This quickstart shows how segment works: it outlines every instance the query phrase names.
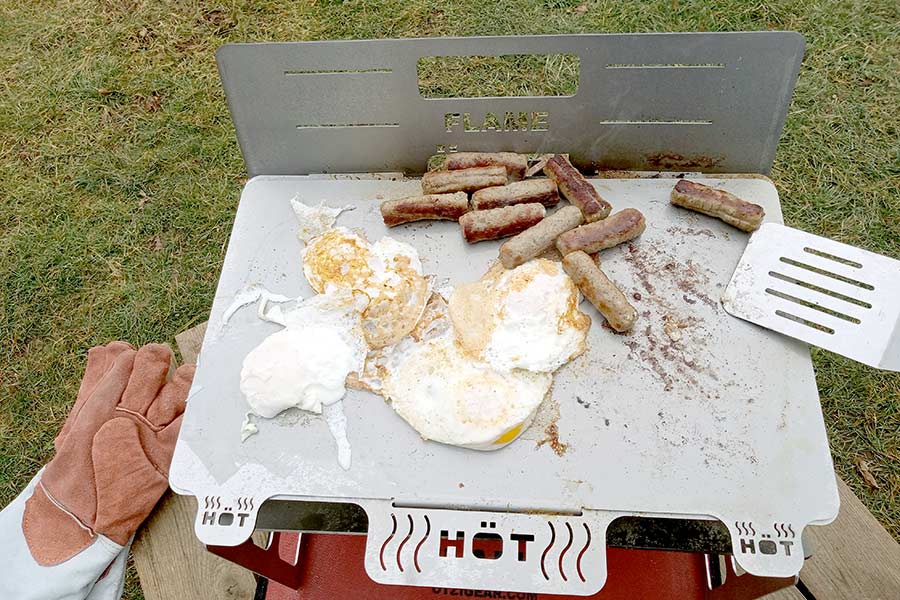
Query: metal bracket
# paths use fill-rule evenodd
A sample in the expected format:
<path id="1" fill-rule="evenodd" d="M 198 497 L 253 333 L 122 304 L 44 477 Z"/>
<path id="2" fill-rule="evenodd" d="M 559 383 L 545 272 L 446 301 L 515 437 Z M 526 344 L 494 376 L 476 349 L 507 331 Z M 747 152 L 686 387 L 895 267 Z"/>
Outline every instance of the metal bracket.
<path id="1" fill-rule="evenodd" d="M 582 515 L 544 515 L 498 512 L 445 510 L 395 507 L 386 514 L 382 503 L 375 503 L 368 508 L 370 527 L 367 540 L 365 564 L 368 575 L 376 582 L 385 584 L 448 587 L 464 586 L 487 590 L 589 595 L 600 590 L 606 580 L 606 529 L 617 513 L 584 510 Z"/>

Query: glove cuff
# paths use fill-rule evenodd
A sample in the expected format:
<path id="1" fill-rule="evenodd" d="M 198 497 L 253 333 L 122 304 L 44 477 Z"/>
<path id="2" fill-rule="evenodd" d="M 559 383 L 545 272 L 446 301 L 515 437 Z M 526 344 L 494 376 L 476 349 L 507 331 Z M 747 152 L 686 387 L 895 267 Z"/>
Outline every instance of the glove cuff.
<path id="1" fill-rule="evenodd" d="M 22 521 L 22 530 L 31 555 L 37 563 L 43 566 L 52 566 L 60 564 L 76 555 L 92 543 L 95 534 L 92 530 L 47 493 L 43 485 L 39 482 L 30 498 L 26 501 Z"/>

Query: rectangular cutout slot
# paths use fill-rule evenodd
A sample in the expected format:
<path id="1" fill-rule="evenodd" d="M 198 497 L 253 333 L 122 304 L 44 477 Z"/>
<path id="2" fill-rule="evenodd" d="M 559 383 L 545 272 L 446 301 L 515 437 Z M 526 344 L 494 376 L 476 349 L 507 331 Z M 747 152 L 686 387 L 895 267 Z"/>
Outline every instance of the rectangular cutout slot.
<path id="1" fill-rule="evenodd" d="M 808 247 L 804 247 L 803 250 L 808 253 L 840 263 L 849 266 L 856 268 L 862 268 L 862 264 L 830 254 L 825 252 Z"/>
<path id="2" fill-rule="evenodd" d="M 872 285 L 834 273 L 791 259 L 782 256 L 779 260 L 784 263 L 816 273 L 852 285 L 871 291 L 875 289 Z"/>
<path id="3" fill-rule="evenodd" d="M 607 64 L 605 69 L 720 69 L 726 66 L 722 63 L 688 63 L 684 64 L 674 63 L 647 63 L 645 64 Z"/>
<path id="4" fill-rule="evenodd" d="M 825 326 L 819 324 L 799 317 L 795 315 L 776 309 L 775 314 L 779 316 L 800 324 L 802 324 L 827 334 L 834 335 L 834 330 Z"/>
<path id="5" fill-rule="evenodd" d="M 573 54 L 554 54 L 538 55 L 525 54 L 521 55 L 482 56 L 445 56 L 420 58 L 417 63 L 418 83 L 420 95 L 425 98 L 535 97 L 564 97 L 573 95 L 578 91 L 580 71 L 580 58 Z"/>
<path id="6" fill-rule="evenodd" d="M 709 120 L 670 119 L 646 119 L 644 120 L 608 120 L 594 121 L 599 124 L 620 125 L 711 125 L 713 121 Z"/>
<path id="7" fill-rule="evenodd" d="M 774 296 L 829 315 L 855 324 L 859 324 L 860 320 L 855 318 L 822 306 L 810 301 L 787 294 L 771 288 L 766 288 L 766 293 Z"/>
<path id="8" fill-rule="evenodd" d="M 851 303 L 864 308 L 871 309 L 872 305 L 870 303 L 853 298 L 809 283 L 771 270 L 768 274 L 772 277 L 804 288 L 813 291 L 838 299 Z"/>
<path id="9" fill-rule="evenodd" d="M 296 125 L 296 129 L 338 128 L 349 128 L 353 127 L 372 128 L 399 127 L 399 123 L 348 123 L 344 124 L 334 123 L 323 123 L 321 124 L 300 124 Z"/>
<path id="10" fill-rule="evenodd" d="M 284 76 L 315 75 L 334 75 L 347 74 L 351 75 L 356 74 L 388 74 L 392 73 L 392 69 L 382 68 L 373 68 L 371 69 L 346 69 L 324 70 L 294 70 L 284 71 Z"/>

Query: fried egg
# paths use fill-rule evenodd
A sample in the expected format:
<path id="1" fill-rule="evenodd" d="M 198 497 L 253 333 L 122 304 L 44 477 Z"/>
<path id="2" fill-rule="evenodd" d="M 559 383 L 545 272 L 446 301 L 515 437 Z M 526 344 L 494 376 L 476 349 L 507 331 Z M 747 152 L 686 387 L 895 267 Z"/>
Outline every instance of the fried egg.
<path id="1" fill-rule="evenodd" d="M 578 310 L 579 292 L 557 262 L 539 259 L 508 271 L 499 266 L 491 269 L 478 282 L 460 284 L 446 293 L 449 303 L 436 293 L 431 296 L 422 319 L 413 331 L 397 345 L 369 355 L 365 371 L 396 412 L 425 439 L 480 450 L 496 450 L 515 440 L 529 425 L 552 385 L 552 372 L 585 350 L 590 318 Z"/>
<path id="2" fill-rule="evenodd" d="M 519 369 L 508 371 L 498 370 L 464 352 L 455 339 L 451 329 L 437 326 L 437 336 L 417 339 L 407 337 L 389 352 L 381 373 L 381 393 L 400 417 L 416 430 L 424 439 L 479 450 L 496 450 L 512 442 L 527 428 L 551 386 L 553 376 L 548 373 L 535 373 Z"/>
<path id="3" fill-rule="evenodd" d="M 422 314 L 430 292 L 429 280 L 423 275 L 421 263 L 415 248 L 387 237 L 371 244 L 364 238 L 343 227 L 335 227 L 309 241 L 302 253 L 304 273 L 311 287 L 320 294 L 329 285 L 363 293 L 369 300 L 362 314 L 362 327 L 369 347 L 375 349 L 394 344 L 411 331 Z"/>
<path id="4" fill-rule="evenodd" d="M 283 312 L 285 328 L 267 337 L 245 357 L 240 374 L 240 387 L 253 413 L 270 419 L 287 408 L 295 407 L 319 414 L 324 407 L 340 400 L 345 395 L 345 380 L 348 374 L 362 370 L 367 349 L 363 339 L 359 308 L 352 295 L 344 291 L 332 289 L 329 294 L 321 294 L 298 304 L 296 308 Z"/>
<path id="5" fill-rule="evenodd" d="M 537 258 L 509 271 L 495 265 L 480 281 L 457 286 L 450 296 L 449 309 L 457 341 L 466 352 L 500 370 L 523 369 L 534 372 L 551 373 L 586 350 L 586 338 L 591 322 L 590 317 L 578 309 L 579 295 L 577 288 L 558 262 Z"/>

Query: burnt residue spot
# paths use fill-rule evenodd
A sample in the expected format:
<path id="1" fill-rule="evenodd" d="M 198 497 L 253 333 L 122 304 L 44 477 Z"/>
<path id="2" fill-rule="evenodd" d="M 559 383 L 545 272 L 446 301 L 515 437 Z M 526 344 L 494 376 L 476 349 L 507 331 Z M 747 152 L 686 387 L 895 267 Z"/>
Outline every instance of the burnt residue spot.
<path id="1" fill-rule="evenodd" d="M 696 304 L 696 300 L 692 299 L 685 294 L 683 294 L 682 299 L 689 304 Z"/>
<path id="2" fill-rule="evenodd" d="M 537 447 L 541 447 L 546 444 L 550 446 L 553 451 L 559 456 L 564 456 L 568 448 L 568 444 L 564 443 L 559 440 L 557 423 L 554 421 L 547 425 L 544 431 L 546 436 L 545 438 L 537 442 Z"/>
<path id="3" fill-rule="evenodd" d="M 604 418 L 604 422 L 605 426 L 609 426 L 610 424 L 610 419 L 606 418 Z"/>
<path id="4" fill-rule="evenodd" d="M 673 152 L 661 152 L 648 155 L 645 157 L 647 165 L 654 169 L 661 170 L 710 169 L 719 165 L 724 159 L 724 157 L 713 157 L 702 155 L 687 156 Z"/>
<path id="5" fill-rule="evenodd" d="M 674 321 L 667 316 L 663 320 L 662 326 L 658 323 L 647 323 L 637 335 L 624 342 L 630 351 L 629 355 L 636 360 L 646 369 L 654 374 L 663 385 L 665 391 L 672 391 L 676 382 L 690 385 L 702 393 L 701 376 L 718 383 L 718 375 L 701 361 L 697 360 L 690 348 L 686 346 L 680 335 L 673 335 L 666 331 L 666 326 L 676 325 L 676 330 L 689 329 L 701 326 L 701 321 L 693 316 L 682 317 Z M 697 345 L 696 339 L 692 344 Z"/>
<path id="6" fill-rule="evenodd" d="M 703 284 L 707 283 L 704 276 L 701 275 L 701 270 L 692 260 L 688 260 L 685 265 L 686 269 L 683 276 L 676 279 L 676 284 L 679 289 L 687 295 L 693 296 L 718 312 L 719 304 L 711 298 L 702 290 Z"/>
<path id="7" fill-rule="evenodd" d="M 632 296 L 635 301 L 639 301 L 642 299 L 642 295 L 638 292 L 634 292 L 632 295 Z"/>
<path id="8" fill-rule="evenodd" d="M 656 345 L 654 341 L 649 348 L 642 348 L 640 344 L 634 340 L 630 340 L 625 342 L 631 353 L 636 356 L 663 382 L 665 391 L 671 391 L 674 386 L 674 382 L 671 376 L 663 366 L 659 358 L 654 352 Z M 645 335 L 649 335 L 649 325 L 645 331 Z"/>
<path id="9" fill-rule="evenodd" d="M 709 297 L 705 290 L 710 280 L 705 273 L 692 259 L 682 264 L 666 253 L 663 247 L 654 242 L 639 246 L 633 243 L 629 243 L 623 254 L 624 260 L 633 267 L 633 272 L 647 293 L 654 294 L 655 287 L 651 280 L 667 279 L 686 295 L 702 302 L 708 306 L 718 311 L 719 303 Z"/>
<path id="10" fill-rule="evenodd" d="M 646 266 L 644 258 L 642 254 L 635 243 L 629 242 L 624 256 L 625 260 L 635 267 L 635 273 L 647 293 L 654 294 L 655 288 L 650 280 L 651 274 Z"/>
<path id="11" fill-rule="evenodd" d="M 591 403 L 584 400 L 579 396 L 576 396 L 576 402 L 586 408 L 589 408 L 591 405 Z"/>

